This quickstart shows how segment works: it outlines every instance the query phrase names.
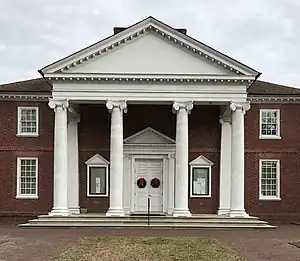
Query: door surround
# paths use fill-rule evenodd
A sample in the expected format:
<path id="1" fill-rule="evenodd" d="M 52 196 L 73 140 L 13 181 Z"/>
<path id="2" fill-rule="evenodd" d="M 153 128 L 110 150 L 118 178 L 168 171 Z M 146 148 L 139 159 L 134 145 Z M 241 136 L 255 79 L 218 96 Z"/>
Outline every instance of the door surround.
<path id="1" fill-rule="evenodd" d="M 134 196 L 136 183 L 135 176 L 135 159 L 163 159 L 163 171 L 162 176 L 163 184 L 163 213 L 170 215 L 173 215 L 174 205 L 175 170 L 175 157 L 176 145 L 175 141 L 161 133 L 151 128 L 146 128 L 146 129 L 124 140 L 124 179 L 123 202 L 125 213 L 129 215 L 134 212 Z M 132 137 L 139 137 L 135 141 Z M 153 139 L 149 137 L 153 134 Z M 143 134 L 146 140 L 143 139 Z M 152 134 L 148 135 L 150 131 Z M 161 138 L 161 141 L 158 139 Z"/>

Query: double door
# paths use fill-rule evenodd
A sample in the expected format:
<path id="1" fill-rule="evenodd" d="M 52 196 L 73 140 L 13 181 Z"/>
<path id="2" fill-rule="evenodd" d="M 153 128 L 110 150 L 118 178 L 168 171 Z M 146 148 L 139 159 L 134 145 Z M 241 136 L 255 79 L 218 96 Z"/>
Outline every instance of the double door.
<path id="1" fill-rule="evenodd" d="M 134 202 L 134 213 L 147 213 L 148 209 L 148 198 L 150 198 L 150 211 L 152 214 L 159 213 L 163 213 L 163 184 L 162 180 L 163 176 L 163 159 L 135 159 L 135 178 Z"/>

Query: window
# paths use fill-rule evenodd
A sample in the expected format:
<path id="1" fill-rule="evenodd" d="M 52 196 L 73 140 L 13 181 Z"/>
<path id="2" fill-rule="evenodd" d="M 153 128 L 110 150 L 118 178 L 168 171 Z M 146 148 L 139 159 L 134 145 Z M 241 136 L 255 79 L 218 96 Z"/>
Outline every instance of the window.
<path id="1" fill-rule="evenodd" d="M 260 188 L 260 193 L 259 198 L 262 199 L 280 199 L 280 161 L 278 160 L 268 160 L 262 159 L 264 160 L 260 160 L 260 180 L 259 184 Z"/>
<path id="2" fill-rule="evenodd" d="M 38 136 L 38 107 L 18 107 L 18 136 Z"/>
<path id="3" fill-rule="evenodd" d="M 36 158 L 17 158 L 17 198 L 37 198 L 38 196 L 38 159 Z"/>
<path id="4" fill-rule="evenodd" d="M 280 139 L 280 110 L 276 109 L 261 109 L 260 112 L 260 138 L 263 139 Z"/>
<path id="5" fill-rule="evenodd" d="M 202 155 L 190 162 L 190 197 L 211 197 L 211 166 L 214 164 L 209 160 Z"/>
<path id="6" fill-rule="evenodd" d="M 109 162 L 104 158 L 98 154 L 97 154 L 85 162 L 87 166 L 87 196 L 92 197 L 107 197 L 108 195 L 108 170 Z"/>
<path id="7" fill-rule="evenodd" d="M 108 196 L 107 189 L 107 166 L 89 166 L 88 177 L 88 183 L 89 181 L 88 188 L 88 196 Z"/>
<path id="8" fill-rule="evenodd" d="M 209 196 L 210 186 L 209 168 L 205 167 L 192 167 L 192 178 L 191 176 L 192 182 L 191 186 L 192 190 L 192 196 Z"/>

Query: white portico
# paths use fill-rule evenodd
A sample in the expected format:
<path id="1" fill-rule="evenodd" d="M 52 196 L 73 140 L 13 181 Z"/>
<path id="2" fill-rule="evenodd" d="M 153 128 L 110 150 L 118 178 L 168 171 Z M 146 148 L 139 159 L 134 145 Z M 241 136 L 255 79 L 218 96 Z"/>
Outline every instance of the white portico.
<path id="1" fill-rule="evenodd" d="M 220 105 L 220 121 L 222 125 L 220 175 L 220 193 L 219 214 L 228 214 L 232 217 L 247 217 L 244 207 L 244 115 L 250 107 L 247 98 L 247 89 L 259 75 L 258 72 L 172 28 L 153 18 L 150 17 L 110 37 L 44 68 L 40 72 L 53 85 L 52 98 L 48 105 L 55 111 L 54 188 L 53 208 L 49 215 L 58 216 L 66 216 L 79 213 L 78 178 L 78 135 L 77 126 L 80 121 L 80 111 L 76 108 L 81 104 L 106 104 L 107 110 L 111 118 L 110 136 L 109 181 L 109 207 L 106 216 L 123 216 L 135 213 L 145 213 L 149 194 L 153 203 L 151 212 L 162 213 L 176 217 L 191 217 L 188 201 L 189 197 L 189 114 L 193 114 L 193 107 L 204 105 Z M 170 105 L 170 113 L 176 113 L 176 140 L 171 139 L 151 127 L 124 139 L 123 128 L 123 113 L 130 113 L 130 104 L 150 104 L 154 106 L 161 104 Z M 135 182 L 143 177 L 148 185 L 144 190 L 138 189 Z M 157 177 L 161 184 L 157 187 L 148 184 Z"/>

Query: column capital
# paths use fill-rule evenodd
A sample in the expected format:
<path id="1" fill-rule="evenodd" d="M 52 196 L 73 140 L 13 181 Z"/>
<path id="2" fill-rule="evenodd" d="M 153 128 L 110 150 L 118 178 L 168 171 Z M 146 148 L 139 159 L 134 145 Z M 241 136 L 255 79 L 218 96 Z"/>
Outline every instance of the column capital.
<path id="1" fill-rule="evenodd" d="M 231 124 L 231 117 L 227 115 L 222 115 L 224 116 L 220 116 L 219 119 L 219 123 L 222 124 Z"/>
<path id="2" fill-rule="evenodd" d="M 48 106 L 52 109 L 54 109 L 54 110 L 58 108 L 67 109 L 69 108 L 69 101 L 66 99 L 61 99 L 63 100 L 49 98 Z"/>
<path id="3" fill-rule="evenodd" d="M 127 110 L 127 105 L 126 101 L 122 100 L 123 101 L 117 101 L 107 100 L 106 105 L 106 106 L 110 113 L 114 108 L 117 108 L 124 111 L 126 114 Z"/>
<path id="4" fill-rule="evenodd" d="M 191 101 L 174 101 L 173 104 L 173 111 L 174 113 L 180 110 L 181 109 L 185 109 L 190 115 L 192 108 L 193 110 L 193 102 Z"/>
<path id="5" fill-rule="evenodd" d="M 68 121 L 76 121 L 74 122 L 78 123 L 80 122 L 80 118 L 79 107 L 74 104 L 69 104 L 68 111 L 69 112 L 68 115 Z"/>
<path id="6" fill-rule="evenodd" d="M 234 112 L 238 110 L 242 110 L 244 113 L 245 115 L 246 111 L 248 111 L 250 108 L 250 102 L 231 102 L 230 107 L 230 109 Z"/>

